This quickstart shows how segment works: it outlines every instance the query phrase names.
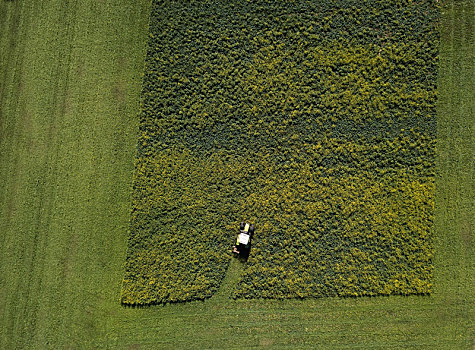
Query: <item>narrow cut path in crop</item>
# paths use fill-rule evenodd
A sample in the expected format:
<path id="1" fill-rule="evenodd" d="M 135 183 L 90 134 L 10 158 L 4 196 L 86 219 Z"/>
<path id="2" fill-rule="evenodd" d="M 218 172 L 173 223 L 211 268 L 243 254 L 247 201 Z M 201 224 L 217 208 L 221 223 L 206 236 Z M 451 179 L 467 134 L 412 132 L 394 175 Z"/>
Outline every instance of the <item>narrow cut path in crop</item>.
<path id="1" fill-rule="evenodd" d="M 227 269 L 226 274 L 224 278 L 221 283 L 220 287 L 218 291 L 210 300 L 210 302 L 221 302 L 232 298 L 232 294 L 244 269 L 246 263 L 237 258 L 232 257 Z"/>

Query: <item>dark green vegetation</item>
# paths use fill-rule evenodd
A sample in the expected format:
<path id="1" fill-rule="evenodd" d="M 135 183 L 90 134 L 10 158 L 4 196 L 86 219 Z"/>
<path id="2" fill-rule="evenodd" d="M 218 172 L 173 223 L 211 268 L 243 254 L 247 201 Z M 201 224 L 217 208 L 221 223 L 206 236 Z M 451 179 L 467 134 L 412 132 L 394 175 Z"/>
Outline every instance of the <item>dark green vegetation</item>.
<path id="1" fill-rule="evenodd" d="M 139 309 L 121 307 L 119 301 L 130 214 L 130 189 L 138 124 L 137 117 L 149 8 L 146 2 L 107 1 L 0 1 L 0 349 L 212 349 L 254 347 L 278 349 L 472 349 L 474 342 L 474 233 L 473 200 L 474 196 L 473 75 L 474 42 L 473 35 L 474 1 L 452 1 L 443 6 L 441 33 L 435 196 L 434 273 L 433 293 L 426 297 L 329 298 L 275 301 L 269 300 L 228 300 L 220 291 L 208 301 Z M 240 273 L 231 265 L 231 276 Z"/>
<path id="2" fill-rule="evenodd" d="M 217 290 L 229 261 L 229 249 L 240 220 L 255 222 L 257 230 L 254 249 L 233 296 L 274 298 L 408 294 L 430 294 L 432 280 L 436 102 L 439 35 L 438 31 L 439 7 L 434 1 L 332 1 L 254 2 L 236 1 L 154 2 L 146 62 L 129 247 L 122 301 L 128 305 L 192 300 L 210 297 Z"/>

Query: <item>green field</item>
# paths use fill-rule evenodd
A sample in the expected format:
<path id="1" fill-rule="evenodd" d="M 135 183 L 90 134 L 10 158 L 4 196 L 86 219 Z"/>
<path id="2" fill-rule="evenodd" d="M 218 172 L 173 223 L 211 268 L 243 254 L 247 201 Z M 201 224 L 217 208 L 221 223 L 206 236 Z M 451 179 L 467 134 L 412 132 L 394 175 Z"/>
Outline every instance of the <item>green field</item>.
<path id="1" fill-rule="evenodd" d="M 119 302 L 126 252 L 128 223 L 131 205 L 131 187 L 138 128 L 138 110 L 150 10 L 149 2 L 45 1 L 0 1 L 0 349 L 58 349 L 108 348 L 115 349 L 232 348 L 253 347 L 282 348 L 469 349 L 475 345 L 474 256 L 474 150 L 473 117 L 474 1 L 450 1 L 443 4 L 440 53 L 435 230 L 434 283 L 432 296 L 309 299 L 301 301 L 232 301 L 227 298 L 241 266 L 232 264 L 221 290 L 208 301 L 143 308 L 122 307 Z"/>

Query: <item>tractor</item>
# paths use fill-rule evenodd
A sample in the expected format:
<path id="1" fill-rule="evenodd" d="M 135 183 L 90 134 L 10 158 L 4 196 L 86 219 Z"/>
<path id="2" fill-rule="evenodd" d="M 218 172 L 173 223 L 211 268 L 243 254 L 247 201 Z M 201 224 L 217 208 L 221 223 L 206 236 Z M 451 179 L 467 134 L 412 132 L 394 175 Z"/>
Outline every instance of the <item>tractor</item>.
<path id="1" fill-rule="evenodd" d="M 236 243 L 233 247 L 233 253 L 237 256 L 244 257 L 242 258 L 247 259 L 249 255 L 251 246 L 251 240 L 253 236 L 254 232 L 254 225 L 252 224 L 241 222 L 239 232 L 237 236 Z"/>

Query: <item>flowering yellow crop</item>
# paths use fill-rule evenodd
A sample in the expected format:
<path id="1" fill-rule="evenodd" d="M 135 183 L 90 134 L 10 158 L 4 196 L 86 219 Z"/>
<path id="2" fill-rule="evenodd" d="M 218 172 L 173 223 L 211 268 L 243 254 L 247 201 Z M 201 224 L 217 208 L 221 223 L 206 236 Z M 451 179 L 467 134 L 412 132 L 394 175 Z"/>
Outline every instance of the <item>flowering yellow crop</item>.
<path id="1" fill-rule="evenodd" d="M 432 283 L 435 136 L 437 131 L 435 113 L 438 52 L 437 4 L 428 0 L 415 2 L 387 1 L 357 2 L 350 0 L 336 1 L 250 2 L 241 0 L 153 3 L 140 116 L 140 133 L 133 186 L 133 202 L 122 302 L 130 305 L 186 301 L 208 298 L 218 289 L 229 262 L 231 248 L 240 220 L 256 223 L 256 233 L 250 257 L 234 293 L 235 298 L 288 298 L 431 293 Z"/>

